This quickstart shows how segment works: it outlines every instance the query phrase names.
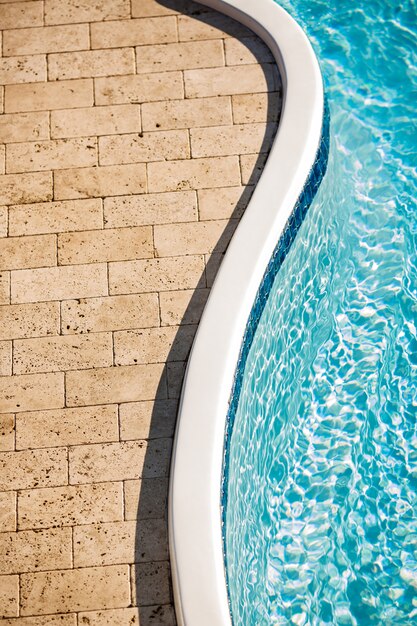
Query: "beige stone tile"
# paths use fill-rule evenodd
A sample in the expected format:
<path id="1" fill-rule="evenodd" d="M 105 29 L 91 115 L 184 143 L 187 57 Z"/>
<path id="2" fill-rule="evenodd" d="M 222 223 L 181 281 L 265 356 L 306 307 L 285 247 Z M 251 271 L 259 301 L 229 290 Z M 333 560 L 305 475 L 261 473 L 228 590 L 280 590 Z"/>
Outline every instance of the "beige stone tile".
<path id="1" fill-rule="evenodd" d="M 165 225 L 159 225 L 154 227 L 155 251 L 156 256 L 167 257 L 181 254 L 190 255 L 188 254 L 208 253 L 214 250 L 224 252 L 237 225 L 237 221 L 217 220 L 206 222 L 194 222 L 181 224 Z"/>
<path id="2" fill-rule="evenodd" d="M 5 204 L 14 204 L 29 203 L 52 200 L 52 174 L 49 172 L 35 172 L 37 173 L 19 174 L 12 174 L 0 176 L 0 203 Z"/>
<path id="3" fill-rule="evenodd" d="M 74 25 L 55 26 L 10 30 L 5 31 L 3 38 L 3 56 L 10 56 L 59 52 L 81 50 L 89 49 L 89 29 L 88 24 L 76 24 Z"/>
<path id="4" fill-rule="evenodd" d="M 43 1 L 31 1 L 33 2 L 20 3 L 12 2 L 3 4 L 0 4 L 0 22 L 2 29 L 8 29 L 30 27 L 41 26 L 43 23 Z"/>
<path id="5" fill-rule="evenodd" d="M 0 453 L 0 490 L 30 489 L 67 484 L 68 480 L 67 452 L 65 448 L 48 448 L 50 449 L 4 452 Z"/>
<path id="6" fill-rule="evenodd" d="M 129 0 L 66 0 L 63 4 L 61 0 L 45 0 L 45 24 L 65 24 L 85 22 L 128 18 L 130 15 L 130 5 Z"/>
<path id="7" fill-rule="evenodd" d="M 0 341 L 0 376 L 12 376 L 12 341 Z"/>
<path id="8" fill-rule="evenodd" d="M 117 105 L 115 106 L 107 106 L 79 109 L 70 109 L 51 112 L 51 133 L 52 137 L 75 137 L 97 135 L 95 136 L 128 133 L 141 131 L 140 105 Z"/>
<path id="9" fill-rule="evenodd" d="M 105 406 L 83 407 L 73 409 L 66 409 L 22 413 L 17 416 L 16 425 L 16 449 L 41 448 L 48 447 L 117 441 L 119 438 L 117 406 Z"/>
<path id="10" fill-rule="evenodd" d="M 120 405 L 120 435 L 122 440 L 148 439 L 164 437 L 173 437 L 177 412 L 177 402 L 174 400 L 157 400 L 154 402 L 138 402 L 128 403 Z"/>
<path id="11" fill-rule="evenodd" d="M 155 0 L 132 0 L 132 17 L 148 17 L 155 16 L 172 15 L 180 13 L 194 14 L 199 15 L 203 12 L 210 12 L 209 8 L 189 0 L 177 0 L 166 5 L 159 2 L 155 2 Z"/>
<path id="12" fill-rule="evenodd" d="M 66 201 L 10 206 L 9 211 L 9 234 L 13 236 L 78 231 L 94 229 L 101 229 L 103 225 L 103 214 L 102 203 L 100 199 L 86 199 L 82 200 L 70 200 Z"/>
<path id="13" fill-rule="evenodd" d="M 120 607 L 127 607 L 130 603 L 129 578 L 129 568 L 125 565 L 112 566 L 95 568 L 85 568 L 73 570 L 44 572 L 32 574 L 22 574 L 20 578 L 21 586 L 21 615 L 27 615 L 33 613 L 42 614 L 71 611 L 86 610 Z"/>
<path id="14" fill-rule="evenodd" d="M 16 492 L 9 491 L 0 493 L 0 533 L 16 530 L 16 510 L 17 496 Z"/>
<path id="15" fill-rule="evenodd" d="M 128 103 L 140 103 L 147 102 L 179 99 L 184 97 L 184 90 L 182 72 L 164 72 L 132 76 L 101 78 L 94 79 L 95 83 L 95 99 L 96 105 L 102 105 Z"/>
<path id="16" fill-rule="evenodd" d="M 6 171 L 6 146 L 4 145 L 0 145 L 0 175 L 4 175 Z"/>
<path id="17" fill-rule="evenodd" d="M 159 312 L 158 297 L 156 293 L 149 293 L 120 296 L 109 296 L 102 298 L 71 300 L 63 302 L 61 306 L 62 326 L 62 334 L 85 333 L 150 327 L 159 325 Z"/>
<path id="18" fill-rule="evenodd" d="M 71 526 L 77 524 L 88 524 L 96 522 L 103 522 L 118 521 L 123 519 L 123 500 L 122 483 L 111 482 L 103 483 L 40 489 L 24 491 L 19 492 L 18 499 L 18 509 L 19 529 L 31 528 L 36 529 L 54 526 Z"/>
<path id="19" fill-rule="evenodd" d="M 79 80 L 13 85 L 7 85 L 5 88 L 5 113 L 17 112 L 51 110 L 92 106 L 94 101 L 93 90 L 93 79 L 79 79 Z"/>
<path id="20" fill-rule="evenodd" d="M 244 37 L 240 38 L 230 38 L 225 40 L 225 45 L 226 65 L 238 65 L 260 63 L 274 63 L 274 58 L 271 52 L 264 42 L 259 37 Z"/>
<path id="21" fill-rule="evenodd" d="M 6 165 L 8 173 L 19 172 L 23 172 L 93 166 L 97 164 L 97 138 L 87 137 L 86 138 L 58 139 L 39 142 L 19 143 L 7 145 L 6 156 Z"/>
<path id="22" fill-rule="evenodd" d="M 108 565 L 139 562 L 162 561 L 168 559 L 168 541 L 166 523 L 163 519 L 141 520 L 139 524 L 135 521 L 128 521 L 104 524 L 98 524 L 74 527 L 74 567 L 104 566 Z"/>
<path id="23" fill-rule="evenodd" d="M 183 362 L 170 362 L 167 367 L 168 398 L 173 399 L 178 399 L 180 396 L 182 388 L 185 371 L 186 364 Z"/>
<path id="24" fill-rule="evenodd" d="M 64 406 L 64 375 L 61 373 L 39 374 L 0 378 L 0 412 L 18 412 L 32 410 L 38 410 L 54 408 L 60 408 Z"/>
<path id="25" fill-rule="evenodd" d="M 152 228 L 148 226 L 127 228 L 109 229 L 98 231 L 85 231 L 77 233 L 62 234 L 58 236 L 58 260 L 61 265 L 84 263 L 127 260 L 153 257 L 153 245 Z"/>
<path id="26" fill-rule="evenodd" d="M 113 361 L 112 338 L 111 333 L 94 333 L 82 335 L 73 335 L 14 340 L 13 353 L 13 370 L 15 374 L 25 374 L 56 371 L 63 371 L 77 369 L 81 370 L 90 368 L 111 366 Z"/>
<path id="27" fill-rule="evenodd" d="M 234 156 L 226 157 L 195 159 L 188 161 L 156 162 L 148 164 L 148 187 L 150 192 L 173 191 L 177 191 L 187 189 L 193 189 L 208 188 L 222 186 L 234 186 L 240 184 L 240 174 L 238 161 L 238 157 Z"/>
<path id="28" fill-rule="evenodd" d="M 189 139 L 187 130 L 177 130 L 132 134 L 107 136 L 99 138 L 99 155 L 100 165 L 107 165 L 133 163 L 139 163 L 153 161 L 182 159 L 186 159 L 190 157 Z"/>
<path id="29" fill-rule="evenodd" d="M 74 371 L 66 373 L 66 380 L 67 402 L 68 406 L 80 406 L 104 403 L 127 402 L 154 399 L 157 391 L 164 381 L 160 382 L 163 374 L 163 366 L 159 364 L 151 364 L 121 367 L 100 368 L 78 372 Z"/>
<path id="30" fill-rule="evenodd" d="M 268 155 L 269 154 L 247 154 L 240 157 L 241 174 L 242 178 L 242 184 L 247 185 L 247 184 L 254 185 L 258 182 L 264 168 Z"/>
<path id="31" fill-rule="evenodd" d="M 0 576 L 0 619 L 3 618 L 19 616 L 19 577 L 11 575 L 9 576 Z"/>
<path id="32" fill-rule="evenodd" d="M 33 112 L 27 113 L 5 114 L 0 117 L 0 141 L 5 143 L 49 139 L 49 116 L 47 112 Z"/>
<path id="33" fill-rule="evenodd" d="M 278 76 L 274 65 L 268 64 L 264 65 L 252 64 L 254 65 L 236 66 L 230 66 L 222 68 L 215 68 L 186 70 L 184 73 L 185 91 L 188 98 L 263 92 L 276 91 L 278 87 Z"/>
<path id="34" fill-rule="evenodd" d="M 166 292 L 160 293 L 161 326 L 172 325 L 198 324 L 200 320 L 201 316 L 209 294 L 209 290 L 205 289 L 198 289 L 194 290 L 185 290 Z"/>
<path id="35" fill-rule="evenodd" d="M 141 292 L 164 291 L 195 288 L 199 285 L 204 268 L 203 257 L 199 256 L 187 256 L 185 257 L 173 257 L 165 259 L 154 259 L 138 261 L 119 262 L 111 263 L 109 267 L 110 293 L 115 295 Z"/>
<path id="36" fill-rule="evenodd" d="M 139 602 L 141 605 L 168 604 L 171 600 L 170 568 L 169 562 L 159 561 L 161 562 L 143 563 L 132 566 L 132 597 L 133 603 Z M 137 596 L 137 590 L 139 590 L 139 596 Z"/>
<path id="37" fill-rule="evenodd" d="M 274 123 L 265 124 L 260 123 L 256 124 L 247 124 L 235 125 L 228 127 L 223 126 L 199 129 L 199 128 L 190 130 L 192 156 L 197 158 L 202 157 L 223 156 L 239 154 L 250 154 L 260 152 L 266 152 L 270 149 L 276 128 Z"/>
<path id="38" fill-rule="evenodd" d="M 21 617 L 14 619 L 3 620 L 3 626 L 76 626 L 77 620 L 76 614 L 62 614 L 58 615 L 52 615 L 33 617 Z"/>
<path id="39" fill-rule="evenodd" d="M 111 197 L 104 199 L 104 220 L 106 228 L 134 226 L 165 223 L 186 222 L 197 220 L 197 208 L 196 195 L 194 191 L 173 192 L 153 194 Z"/>
<path id="40" fill-rule="evenodd" d="M 216 67 L 224 65 L 223 42 L 220 40 L 210 40 L 212 41 L 191 42 L 175 43 L 162 45 L 144 46 L 138 46 L 136 49 L 136 62 L 138 74 L 165 71 L 182 70 L 186 69 Z"/>
<path id="41" fill-rule="evenodd" d="M 46 81 L 46 57 L 43 55 L 36 55 L 34 56 L 25 56 L 0 58 L 0 80 L 3 85 L 13 85 L 23 83 L 33 83 Z"/>
<path id="42" fill-rule="evenodd" d="M 179 41 L 198 41 L 208 39 L 215 39 L 227 37 L 243 37 L 252 35 L 251 31 L 238 22 L 220 13 L 214 12 L 201 15 L 197 20 L 193 17 L 181 15 L 178 18 Z"/>
<path id="43" fill-rule="evenodd" d="M 9 451 L 14 450 L 15 446 L 15 421 L 14 414 L 0 414 L 0 451 Z"/>
<path id="44" fill-rule="evenodd" d="M 146 103 L 142 104 L 142 121 L 144 130 L 187 128 L 195 128 L 201 126 L 215 126 L 232 124 L 231 105 L 229 96 L 219 97 L 162 102 Z"/>
<path id="45" fill-rule="evenodd" d="M 8 232 L 8 210 L 7 206 L 0 206 L 0 237 L 6 237 Z"/>
<path id="46" fill-rule="evenodd" d="M 59 303 L 42 303 L 12 305 L 0 308 L 0 339 L 12 339 L 34 337 L 59 334 L 60 319 L 59 308 Z"/>
<path id="47" fill-rule="evenodd" d="M 0 86 L 0 113 L 4 113 L 4 86 Z"/>
<path id="48" fill-rule="evenodd" d="M 11 533 L 0 533 L 0 549 L 2 556 L 0 564 L 0 574 L 6 574 L 40 571 L 51 569 L 64 569 L 72 567 L 72 533 L 70 528 L 60 528 L 39 531 L 29 530 Z"/>
<path id="49" fill-rule="evenodd" d="M 113 50 L 92 50 L 51 54 L 48 57 L 48 76 L 49 80 L 57 80 L 119 75 L 134 74 L 135 70 L 135 59 L 133 47 Z"/>
<path id="50" fill-rule="evenodd" d="M 136 608 L 116 609 L 104 611 L 88 612 L 79 614 L 80 624 L 87 626 L 122 626 L 139 624 L 141 626 L 176 626 L 177 623 L 175 617 L 174 609 L 172 605 L 159 605 L 149 606 L 140 606 L 140 609 Z"/>
<path id="51" fill-rule="evenodd" d="M 168 478 L 170 457 L 172 442 L 171 438 L 161 438 L 148 441 L 126 441 L 118 443 L 113 443 L 78 446 L 71 448 L 69 452 L 70 484 L 81 484 L 99 482 L 110 480 L 124 480 L 142 478 Z"/>
<path id="52" fill-rule="evenodd" d="M 240 186 L 233 187 L 210 189 L 202 189 L 198 191 L 199 215 L 201 221 L 237 218 L 241 218 L 253 192 L 253 187 L 247 187 Z"/>
<path id="53" fill-rule="evenodd" d="M 259 122 L 276 122 L 279 117 L 281 105 L 281 96 L 279 92 L 249 94 L 240 94 L 232 96 L 233 119 L 235 124 L 247 124 Z"/>
<path id="54" fill-rule="evenodd" d="M 163 363 L 166 361 L 182 361 L 186 360 L 190 350 L 196 329 L 194 325 L 187 325 L 183 327 L 167 326 L 163 328 L 156 328 L 120 331 L 114 333 L 114 345 L 115 361 L 116 365 L 130 365 L 138 363 Z"/>
<path id="55" fill-rule="evenodd" d="M 125 519 L 130 520 L 159 519 L 166 518 L 167 514 L 167 508 L 169 481 L 167 478 L 151 478 L 145 479 L 128 480 L 124 482 L 125 504 Z"/>
<path id="56" fill-rule="evenodd" d="M 56 247 L 56 237 L 53 235 L 37 235 L 39 236 L 17 237 L 12 237 L 0 239 L 0 269 L 22 269 L 40 267 L 46 267 L 56 265 L 57 260 Z"/>
<path id="57" fill-rule="evenodd" d="M 4 272 L 0 272 L 0 304 L 8 304 L 10 301 L 10 272 L 6 272 L 2 271 Z"/>
<path id="58" fill-rule="evenodd" d="M 128 46 L 139 46 L 149 44 L 161 44 L 178 41 L 177 35 L 176 18 L 172 16 L 167 17 L 162 17 L 139 19 L 91 24 L 91 40 L 92 48 L 116 48 Z"/>
<path id="59" fill-rule="evenodd" d="M 79 298 L 102 296 L 107 294 L 107 271 L 106 264 L 90 264 L 73 266 L 14 271 L 11 278 L 11 297 L 12 303 L 17 303 L 60 300 Z"/>
<path id="60" fill-rule="evenodd" d="M 219 268 L 222 261 L 225 255 L 221 253 L 213 253 L 210 255 L 206 255 L 205 259 L 206 261 L 206 269 L 207 287 L 211 288 L 213 284 L 217 274 Z"/>
<path id="61" fill-rule="evenodd" d="M 54 187 L 56 199 L 65 199 L 95 197 L 113 195 L 136 194 L 146 191 L 146 169 L 145 164 L 141 164 L 120 165 L 104 167 L 88 168 L 83 168 L 68 170 L 59 170 L 54 173 Z"/>

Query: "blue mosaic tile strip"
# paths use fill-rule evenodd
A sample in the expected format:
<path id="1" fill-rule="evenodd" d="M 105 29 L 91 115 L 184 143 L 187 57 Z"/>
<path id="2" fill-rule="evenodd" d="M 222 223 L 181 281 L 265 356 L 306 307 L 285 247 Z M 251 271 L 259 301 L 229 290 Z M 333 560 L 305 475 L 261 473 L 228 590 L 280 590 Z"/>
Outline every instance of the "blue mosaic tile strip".
<path id="1" fill-rule="evenodd" d="M 327 168 L 330 139 L 330 114 L 327 101 L 325 98 L 322 130 L 322 134 L 315 161 L 292 213 L 276 246 L 265 272 L 251 311 L 246 328 L 238 361 L 226 421 L 224 455 L 221 497 L 224 555 L 227 582 L 227 563 L 225 551 L 225 518 L 227 499 L 227 478 L 229 471 L 229 445 L 241 392 L 243 378 L 249 352 L 262 314 L 274 281 L 288 253 L 309 208 L 318 190 Z"/>

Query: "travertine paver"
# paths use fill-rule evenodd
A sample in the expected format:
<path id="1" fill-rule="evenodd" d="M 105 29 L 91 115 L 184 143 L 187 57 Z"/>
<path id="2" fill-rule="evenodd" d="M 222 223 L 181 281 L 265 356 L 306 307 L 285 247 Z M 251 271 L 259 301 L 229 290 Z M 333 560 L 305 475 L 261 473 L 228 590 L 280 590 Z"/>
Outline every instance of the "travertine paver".
<path id="1" fill-rule="evenodd" d="M 0 0 L 0 231 L 0 623 L 5 626 L 175 626 L 170 577 L 167 524 L 169 467 L 178 403 L 188 354 L 221 259 L 257 182 L 275 133 L 280 104 L 280 82 L 269 50 L 250 30 L 206 7 L 187 0 Z"/>

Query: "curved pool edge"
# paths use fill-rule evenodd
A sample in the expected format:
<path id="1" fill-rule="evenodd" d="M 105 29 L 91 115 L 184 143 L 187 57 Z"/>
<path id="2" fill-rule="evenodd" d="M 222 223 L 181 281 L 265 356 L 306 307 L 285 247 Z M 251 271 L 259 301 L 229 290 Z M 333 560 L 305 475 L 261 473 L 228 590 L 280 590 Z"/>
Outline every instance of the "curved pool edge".
<path id="1" fill-rule="evenodd" d="M 230 397 L 245 330 L 256 295 L 271 257 L 314 164 L 321 137 L 324 105 L 322 79 L 317 59 L 303 31 L 288 14 L 271 0 L 263 0 L 255 5 L 254 0 L 202 0 L 204 4 L 228 15 L 249 27 L 262 38 L 272 51 L 280 71 L 283 84 L 283 103 L 278 132 L 260 180 L 223 260 L 202 317 L 189 359 L 182 393 L 172 460 L 169 505 L 169 541 L 175 605 L 179 626 L 231 626 L 224 564 L 221 509 L 221 496 L 225 430 Z"/>

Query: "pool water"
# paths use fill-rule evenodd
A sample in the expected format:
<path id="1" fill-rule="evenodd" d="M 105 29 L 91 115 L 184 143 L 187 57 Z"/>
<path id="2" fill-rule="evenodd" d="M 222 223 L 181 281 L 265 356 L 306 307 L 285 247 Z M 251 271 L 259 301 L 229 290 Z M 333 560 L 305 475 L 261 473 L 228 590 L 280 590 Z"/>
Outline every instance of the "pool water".
<path id="1" fill-rule="evenodd" d="M 233 626 L 318 625 L 417 625 L 417 208 L 416 197 L 417 131 L 417 11 L 415 1 L 379 0 L 283 0 L 279 3 L 297 19 L 309 36 L 321 64 L 331 115 L 330 150 L 327 172 L 292 245 L 275 278 L 254 335 L 246 349 L 244 376 L 235 389 L 230 421 L 225 482 L 225 553 Z"/>

